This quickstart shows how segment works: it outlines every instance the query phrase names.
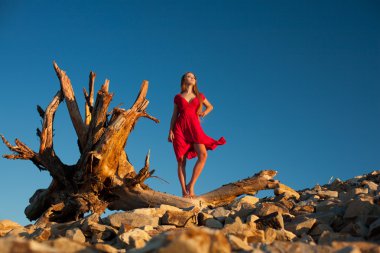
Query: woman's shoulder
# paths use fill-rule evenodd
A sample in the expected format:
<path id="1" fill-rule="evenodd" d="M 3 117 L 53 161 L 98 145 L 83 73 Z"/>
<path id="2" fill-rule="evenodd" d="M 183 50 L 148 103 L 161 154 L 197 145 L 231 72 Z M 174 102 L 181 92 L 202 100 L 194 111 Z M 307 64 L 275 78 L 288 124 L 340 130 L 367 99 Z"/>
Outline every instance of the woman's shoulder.
<path id="1" fill-rule="evenodd" d="M 182 95 L 179 93 L 175 95 L 174 98 L 174 103 L 177 103 L 178 99 L 180 99 L 179 95 L 180 96 Z"/>

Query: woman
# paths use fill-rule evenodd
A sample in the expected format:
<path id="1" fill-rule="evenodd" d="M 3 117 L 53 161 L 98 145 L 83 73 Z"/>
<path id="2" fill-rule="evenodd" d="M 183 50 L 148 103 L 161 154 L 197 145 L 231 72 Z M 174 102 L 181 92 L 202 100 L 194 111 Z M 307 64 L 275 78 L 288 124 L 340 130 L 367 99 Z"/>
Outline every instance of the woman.
<path id="1" fill-rule="evenodd" d="M 201 126 L 199 117 L 204 117 L 210 113 L 213 109 L 213 107 L 203 94 L 199 92 L 195 75 L 190 72 L 186 72 L 181 79 L 181 93 L 176 95 L 174 99 L 174 108 L 171 120 L 168 141 L 173 143 L 175 153 L 178 164 L 178 175 L 182 190 L 183 197 L 195 198 L 194 190 L 194 186 L 204 167 L 207 157 L 207 150 L 214 150 L 218 145 L 222 145 L 226 143 L 225 139 L 222 137 L 218 140 L 214 140 L 205 134 Z M 186 165 L 186 159 L 191 159 L 195 157 L 199 157 L 194 167 L 192 176 L 190 181 L 186 186 L 186 173 L 185 169 Z M 203 105 L 205 106 L 205 110 L 203 112 Z"/>

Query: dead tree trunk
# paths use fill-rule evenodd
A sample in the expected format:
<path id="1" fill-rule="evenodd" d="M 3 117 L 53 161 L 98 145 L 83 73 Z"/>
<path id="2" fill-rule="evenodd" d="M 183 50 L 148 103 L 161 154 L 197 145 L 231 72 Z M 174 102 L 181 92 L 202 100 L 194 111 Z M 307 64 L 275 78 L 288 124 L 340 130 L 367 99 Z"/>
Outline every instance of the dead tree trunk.
<path id="1" fill-rule="evenodd" d="M 105 81 L 94 100 L 94 91 L 95 73 L 91 72 L 89 79 L 89 94 L 84 88 L 85 103 L 85 119 L 81 116 L 70 80 L 64 71 L 54 62 L 54 68 L 60 82 L 60 89 L 44 111 L 39 105 L 37 109 L 43 121 L 41 130 L 37 128 L 37 134 L 40 139 L 40 146 L 38 154 L 16 138 L 15 145 L 11 145 L 2 135 L 3 143 L 14 153 L 3 157 L 10 159 L 20 159 L 31 160 L 39 169 L 48 171 L 53 179 L 48 189 L 38 189 L 30 199 L 30 203 L 25 210 L 26 217 L 31 220 L 41 219 L 39 222 L 55 221 L 60 222 L 80 219 L 86 212 L 103 213 L 106 208 L 122 210 L 128 210 L 143 207 L 150 207 L 162 204 L 168 204 L 179 207 L 186 207 L 203 204 L 216 206 L 225 204 L 242 194 L 253 194 L 262 189 L 275 189 L 279 183 L 273 179 L 276 171 L 264 171 L 244 180 L 226 185 L 216 190 L 200 196 L 196 199 L 187 199 L 152 190 L 143 182 L 155 172 L 149 170 L 149 152 L 146 158 L 145 165 L 137 174 L 131 164 L 125 151 L 126 142 L 138 119 L 142 117 L 149 118 L 158 124 L 159 120 L 149 115 L 146 111 L 149 102 L 146 98 L 148 87 L 148 81 L 143 81 L 137 99 L 129 110 L 115 108 L 108 114 L 108 108 L 113 96 L 109 91 L 109 80 Z M 65 99 L 72 123 L 78 138 L 80 157 L 77 163 L 73 165 L 65 165 L 56 154 L 53 147 L 53 122 L 55 113 L 59 105 Z"/>

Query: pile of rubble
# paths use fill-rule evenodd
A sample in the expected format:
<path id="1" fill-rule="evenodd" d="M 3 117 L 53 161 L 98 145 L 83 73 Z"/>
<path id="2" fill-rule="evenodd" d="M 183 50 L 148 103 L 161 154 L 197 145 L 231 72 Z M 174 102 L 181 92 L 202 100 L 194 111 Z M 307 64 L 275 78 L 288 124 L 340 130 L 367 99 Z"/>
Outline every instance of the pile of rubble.
<path id="1" fill-rule="evenodd" d="M 299 191 L 295 191 L 284 185 L 275 190 L 275 196 L 259 199 L 253 196 L 245 196 L 235 200 L 227 206 L 214 208 L 196 206 L 187 210 L 165 205 L 154 208 L 137 209 L 132 211 L 116 213 L 104 218 L 94 214 L 78 221 L 65 223 L 52 223 L 47 226 L 29 225 L 24 227 L 9 220 L 0 221 L 0 252 L 82 252 L 158 252 L 162 253 L 177 252 L 294 252 L 380 252 L 380 171 L 375 171 L 366 175 L 355 177 L 344 182 L 338 179 L 329 184 Z"/>

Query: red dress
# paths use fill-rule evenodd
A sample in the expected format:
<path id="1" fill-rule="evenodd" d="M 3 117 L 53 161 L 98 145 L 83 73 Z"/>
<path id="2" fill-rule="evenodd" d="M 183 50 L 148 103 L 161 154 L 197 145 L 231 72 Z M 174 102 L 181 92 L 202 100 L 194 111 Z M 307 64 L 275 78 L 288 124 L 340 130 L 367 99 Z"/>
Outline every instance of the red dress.
<path id="1" fill-rule="evenodd" d="M 178 106 L 179 114 L 173 128 L 174 137 L 173 144 L 174 150 L 177 160 L 182 157 L 186 156 L 187 159 L 191 159 L 198 156 L 193 146 L 193 143 L 204 144 L 207 150 L 214 150 L 218 145 L 222 145 L 226 143 L 226 142 L 223 136 L 218 140 L 213 139 L 205 134 L 200 124 L 200 120 L 197 112 L 199 105 L 199 101 L 197 97 L 193 98 L 189 103 L 185 98 L 183 98 L 181 94 L 177 94 L 174 98 L 174 103 Z M 204 95 L 200 92 L 201 99 L 205 99 Z"/>

